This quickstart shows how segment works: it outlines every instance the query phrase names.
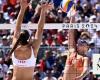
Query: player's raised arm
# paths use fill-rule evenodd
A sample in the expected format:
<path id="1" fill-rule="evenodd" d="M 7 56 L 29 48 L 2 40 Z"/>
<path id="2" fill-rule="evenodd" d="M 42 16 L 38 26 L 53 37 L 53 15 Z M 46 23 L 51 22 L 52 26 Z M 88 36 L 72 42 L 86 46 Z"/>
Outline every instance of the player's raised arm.
<path id="1" fill-rule="evenodd" d="M 51 8 L 52 8 L 52 5 L 47 3 L 41 5 L 41 9 L 40 18 L 38 22 L 38 28 L 35 35 L 35 39 L 32 46 L 33 46 L 34 50 L 35 56 L 37 56 L 37 53 L 41 43 L 42 39 L 43 30 L 45 22 L 46 11 Z"/>
<path id="2" fill-rule="evenodd" d="M 14 31 L 13 42 L 13 46 L 15 44 L 20 34 L 22 21 L 23 21 L 24 14 L 26 10 L 27 6 L 28 8 L 29 3 L 27 3 L 27 0 L 20 0 L 20 11 L 17 18 L 16 26 Z"/>
<path id="3" fill-rule="evenodd" d="M 68 47 L 69 49 L 73 48 L 76 49 L 76 40 L 77 30 L 73 29 L 69 29 L 71 30 L 68 30 L 68 35 L 69 33 L 68 40 Z M 70 18 L 70 23 L 75 23 L 75 15 Z"/>

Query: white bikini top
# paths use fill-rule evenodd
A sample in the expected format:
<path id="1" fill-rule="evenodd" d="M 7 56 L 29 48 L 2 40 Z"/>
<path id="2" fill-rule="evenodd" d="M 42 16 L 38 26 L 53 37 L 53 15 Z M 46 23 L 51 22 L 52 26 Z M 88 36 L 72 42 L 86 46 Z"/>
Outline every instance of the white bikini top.
<path id="1" fill-rule="evenodd" d="M 15 57 L 14 52 L 12 55 L 12 61 L 14 66 L 23 67 L 35 67 L 36 61 L 36 59 L 34 55 L 33 49 L 31 48 L 32 51 L 31 56 L 29 59 L 24 60 L 20 60 Z"/>

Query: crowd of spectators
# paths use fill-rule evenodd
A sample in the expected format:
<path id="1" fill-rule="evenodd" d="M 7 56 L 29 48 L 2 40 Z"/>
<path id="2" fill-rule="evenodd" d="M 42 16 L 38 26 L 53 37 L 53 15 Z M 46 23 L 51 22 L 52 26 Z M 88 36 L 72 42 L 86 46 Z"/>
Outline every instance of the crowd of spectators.
<path id="1" fill-rule="evenodd" d="M 51 30 L 44 30 L 42 44 L 41 42 L 41 47 L 39 51 L 39 56 L 38 54 L 37 62 L 35 70 L 35 73 L 33 74 L 34 78 L 33 80 L 47 80 L 47 76 L 48 78 L 49 76 L 50 80 L 62 80 L 61 77 L 62 77 L 65 64 L 67 56 L 66 56 L 68 48 L 68 32 L 67 28 L 66 30 L 59 29 L 59 30 L 54 29 L 56 30 L 49 29 Z M 13 67 L 11 64 L 11 60 L 7 57 L 10 50 L 12 39 L 13 30 L 7 30 L 3 29 L 5 30 L 0 30 L 0 80 L 7 80 L 11 80 L 12 75 Z M 100 1 L 98 0 L 77 0 L 76 3 L 76 10 L 77 14 L 75 17 L 75 22 L 78 23 L 83 23 L 87 22 L 94 23 L 100 23 Z M 20 8 L 19 0 L 0 0 L 0 24 L 6 24 L 11 23 L 9 24 L 14 24 L 16 23 L 16 19 L 19 12 Z M 87 41 L 90 45 L 90 48 L 88 52 L 88 56 L 91 60 L 91 63 L 90 68 L 92 68 L 92 55 L 95 53 L 100 53 L 100 29 L 92 30 L 80 30 L 82 29 L 78 30 L 77 29 L 78 35 L 77 34 L 78 40 L 83 40 Z M 70 18 L 66 13 L 62 12 L 58 5 L 57 7 L 52 10 L 48 11 L 47 14 L 46 19 L 46 23 L 68 23 L 70 22 Z M 26 11 L 23 21 L 23 23 L 31 24 L 32 23 L 37 23 L 39 18 L 39 14 L 37 13 L 37 9 L 39 5 L 38 3 L 41 3 L 37 0 L 33 0 L 33 1 Z M 97 75 L 93 75 L 92 71 L 90 69 L 90 72 L 84 80 L 96 80 Z M 35 33 L 35 30 L 31 30 L 29 31 L 34 33 L 33 34 Z"/>

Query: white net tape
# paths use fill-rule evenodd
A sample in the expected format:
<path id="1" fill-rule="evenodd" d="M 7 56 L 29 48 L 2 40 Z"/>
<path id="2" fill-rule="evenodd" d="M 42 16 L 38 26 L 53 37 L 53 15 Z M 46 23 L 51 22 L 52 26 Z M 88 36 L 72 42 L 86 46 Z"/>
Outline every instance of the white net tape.
<path id="1" fill-rule="evenodd" d="M 100 23 L 53 23 L 49 24 L 45 24 L 44 30 L 45 29 L 100 29 Z M 17 24 L 0 24 L 0 29 L 14 29 L 16 25 Z M 37 24 L 22 24 L 22 29 L 37 29 Z"/>

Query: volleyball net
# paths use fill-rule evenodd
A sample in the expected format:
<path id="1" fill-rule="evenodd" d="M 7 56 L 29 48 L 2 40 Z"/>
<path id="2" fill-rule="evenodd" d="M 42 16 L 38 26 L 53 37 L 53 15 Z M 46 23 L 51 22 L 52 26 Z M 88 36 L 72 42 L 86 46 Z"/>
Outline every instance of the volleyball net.
<path id="1" fill-rule="evenodd" d="M 45 24 L 44 30 L 45 29 L 100 29 L 100 23 L 48 23 L 50 24 Z M 35 24 L 22 24 L 22 27 L 20 28 L 25 29 L 27 30 L 28 29 L 37 29 L 37 26 L 39 25 Z M 16 25 L 17 24 L 0 24 L 0 29 L 14 29 Z"/>

